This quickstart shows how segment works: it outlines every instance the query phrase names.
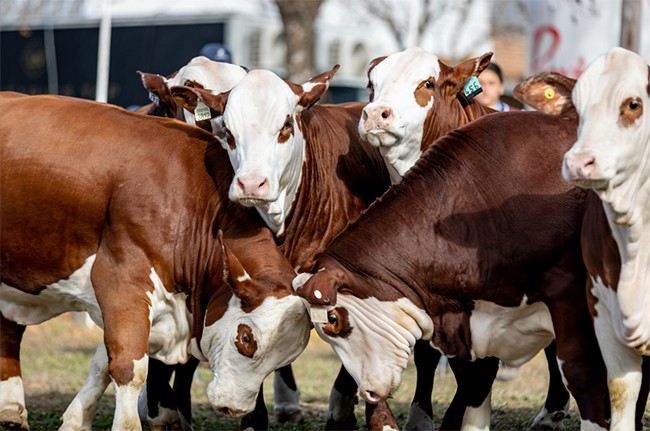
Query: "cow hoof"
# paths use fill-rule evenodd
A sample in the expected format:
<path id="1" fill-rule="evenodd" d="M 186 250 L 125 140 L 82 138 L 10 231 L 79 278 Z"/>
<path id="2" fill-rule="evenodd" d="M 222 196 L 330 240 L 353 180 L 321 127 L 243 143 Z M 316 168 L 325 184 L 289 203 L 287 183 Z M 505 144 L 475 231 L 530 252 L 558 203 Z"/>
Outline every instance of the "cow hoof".
<path id="1" fill-rule="evenodd" d="M 354 430 L 358 430 L 357 420 L 353 412 L 348 418 L 343 421 L 336 421 L 331 417 L 329 417 L 326 423 L 325 428 L 326 430 L 337 431 Z"/>
<path id="2" fill-rule="evenodd" d="M 240 430 L 249 431 L 268 430 L 268 416 L 264 410 L 264 414 L 256 414 L 256 412 L 249 413 L 241 419 L 240 424 Z"/>
<path id="3" fill-rule="evenodd" d="M 27 422 L 23 420 L 20 416 L 16 415 L 14 419 L 7 418 L 7 415 L 3 415 L 3 417 L 0 421 L 0 428 L 10 430 L 22 430 L 29 431 L 29 426 Z"/>
<path id="4" fill-rule="evenodd" d="M 435 429 L 434 423 L 432 418 L 421 408 L 417 402 L 411 404 L 408 414 L 407 420 L 403 428 L 404 431 L 434 431 Z"/>
<path id="5" fill-rule="evenodd" d="M 557 411 L 553 413 L 547 413 L 544 415 L 540 415 L 535 419 L 533 423 L 529 429 L 531 431 L 561 431 L 565 430 L 564 419 L 569 418 L 569 414 L 563 411 Z"/>
<path id="6" fill-rule="evenodd" d="M 277 422 L 282 424 L 285 423 L 291 423 L 297 425 L 303 423 L 304 419 L 300 411 L 296 411 L 291 413 L 283 412 L 275 412 L 275 418 Z"/>

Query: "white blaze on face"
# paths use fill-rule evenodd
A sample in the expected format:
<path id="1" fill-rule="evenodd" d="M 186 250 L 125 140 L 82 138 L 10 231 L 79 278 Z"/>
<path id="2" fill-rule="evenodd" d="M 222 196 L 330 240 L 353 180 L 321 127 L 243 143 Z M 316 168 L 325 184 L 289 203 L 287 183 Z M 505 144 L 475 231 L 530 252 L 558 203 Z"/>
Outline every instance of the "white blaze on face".
<path id="1" fill-rule="evenodd" d="M 433 79 L 439 79 L 440 67 L 436 56 L 420 48 L 410 48 L 404 51 L 388 56 L 371 70 L 369 78 L 372 87 L 373 97 L 369 104 L 365 107 L 359 125 L 359 134 L 373 145 L 378 146 L 387 162 L 395 168 L 401 177 L 412 166 L 420 155 L 420 147 L 425 119 L 433 104 L 433 100 L 417 100 L 416 91 Z"/>
<path id="2" fill-rule="evenodd" d="M 204 328 L 201 344 L 201 349 L 207 358 L 215 378 L 209 385 L 207 391 L 208 399 L 221 413 L 231 417 L 240 417 L 254 410 L 257 395 L 263 380 L 273 371 L 292 362 L 306 347 L 311 327 L 305 307 L 299 297 L 292 295 L 280 299 L 269 297 L 258 307 L 248 314 L 241 309 L 240 300 L 234 296 L 230 300 L 227 311 L 218 321 Z"/>
<path id="3" fill-rule="evenodd" d="M 320 337 L 331 345 L 348 371 L 358 384 L 362 396 L 367 402 L 375 403 L 387 397 L 398 388 L 401 381 L 401 373 L 405 368 L 416 341 L 421 338 L 430 339 L 433 333 L 433 323 L 424 310 L 419 308 L 406 298 L 402 298 L 394 302 L 385 302 L 372 298 L 360 299 L 350 295 L 346 295 L 338 292 L 336 306 L 328 308 L 328 323 L 313 323 Z"/>
<path id="4" fill-rule="evenodd" d="M 256 70 L 249 73 L 231 90 L 223 117 L 224 124 L 231 136 L 234 146 L 226 145 L 231 162 L 235 170 L 235 175 L 229 193 L 230 198 L 247 206 L 256 206 L 267 224 L 276 234 L 282 233 L 284 220 L 290 208 L 301 178 L 302 167 L 305 159 L 305 142 L 296 122 L 296 116 L 300 109 L 298 105 L 299 99 L 286 82 L 270 71 Z"/>

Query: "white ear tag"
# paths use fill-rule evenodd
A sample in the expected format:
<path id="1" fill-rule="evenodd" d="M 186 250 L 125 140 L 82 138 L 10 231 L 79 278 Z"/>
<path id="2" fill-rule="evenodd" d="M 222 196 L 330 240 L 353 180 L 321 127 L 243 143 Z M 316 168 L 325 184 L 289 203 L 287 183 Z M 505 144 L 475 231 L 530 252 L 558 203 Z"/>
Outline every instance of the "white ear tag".
<path id="1" fill-rule="evenodd" d="M 211 114 L 210 109 L 201 99 L 197 99 L 197 105 L 194 112 L 195 120 L 195 121 L 199 121 L 208 120 L 212 118 Z"/>
<path id="2" fill-rule="evenodd" d="M 328 313 L 326 308 L 322 306 L 315 306 L 311 305 L 309 309 L 310 316 L 313 323 L 326 323 L 328 320 Z"/>

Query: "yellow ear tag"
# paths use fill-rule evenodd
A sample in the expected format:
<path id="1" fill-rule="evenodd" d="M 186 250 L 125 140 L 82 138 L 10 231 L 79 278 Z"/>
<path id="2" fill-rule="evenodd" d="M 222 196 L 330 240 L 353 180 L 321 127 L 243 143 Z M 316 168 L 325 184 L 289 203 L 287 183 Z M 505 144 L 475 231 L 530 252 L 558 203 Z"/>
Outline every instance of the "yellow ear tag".
<path id="1" fill-rule="evenodd" d="M 555 95 L 555 90 L 552 88 L 546 88 L 544 92 L 544 97 L 547 99 L 552 99 Z"/>
<path id="2" fill-rule="evenodd" d="M 195 121 L 199 121 L 208 120 L 212 118 L 211 112 L 209 107 L 200 99 L 197 99 L 197 105 L 194 112 L 195 117 Z"/>

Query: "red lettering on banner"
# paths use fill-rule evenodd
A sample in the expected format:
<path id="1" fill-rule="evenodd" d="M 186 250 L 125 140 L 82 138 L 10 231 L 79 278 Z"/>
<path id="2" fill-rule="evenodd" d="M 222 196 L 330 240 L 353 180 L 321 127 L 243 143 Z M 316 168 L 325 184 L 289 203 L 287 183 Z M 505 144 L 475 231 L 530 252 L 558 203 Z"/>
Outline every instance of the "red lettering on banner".
<path id="1" fill-rule="evenodd" d="M 568 61 L 554 58 L 559 49 L 562 37 L 557 27 L 550 25 L 542 25 L 534 32 L 531 59 L 531 73 L 534 74 L 544 71 L 553 71 L 577 79 L 584 71 L 587 65 L 584 56 L 578 55 L 573 64 L 573 58 L 570 65 Z M 546 50 L 542 52 L 542 44 L 549 46 Z M 543 43 L 549 40 L 550 38 L 550 43 Z M 560 66 L 558 62 L 564 63 Z"/>

